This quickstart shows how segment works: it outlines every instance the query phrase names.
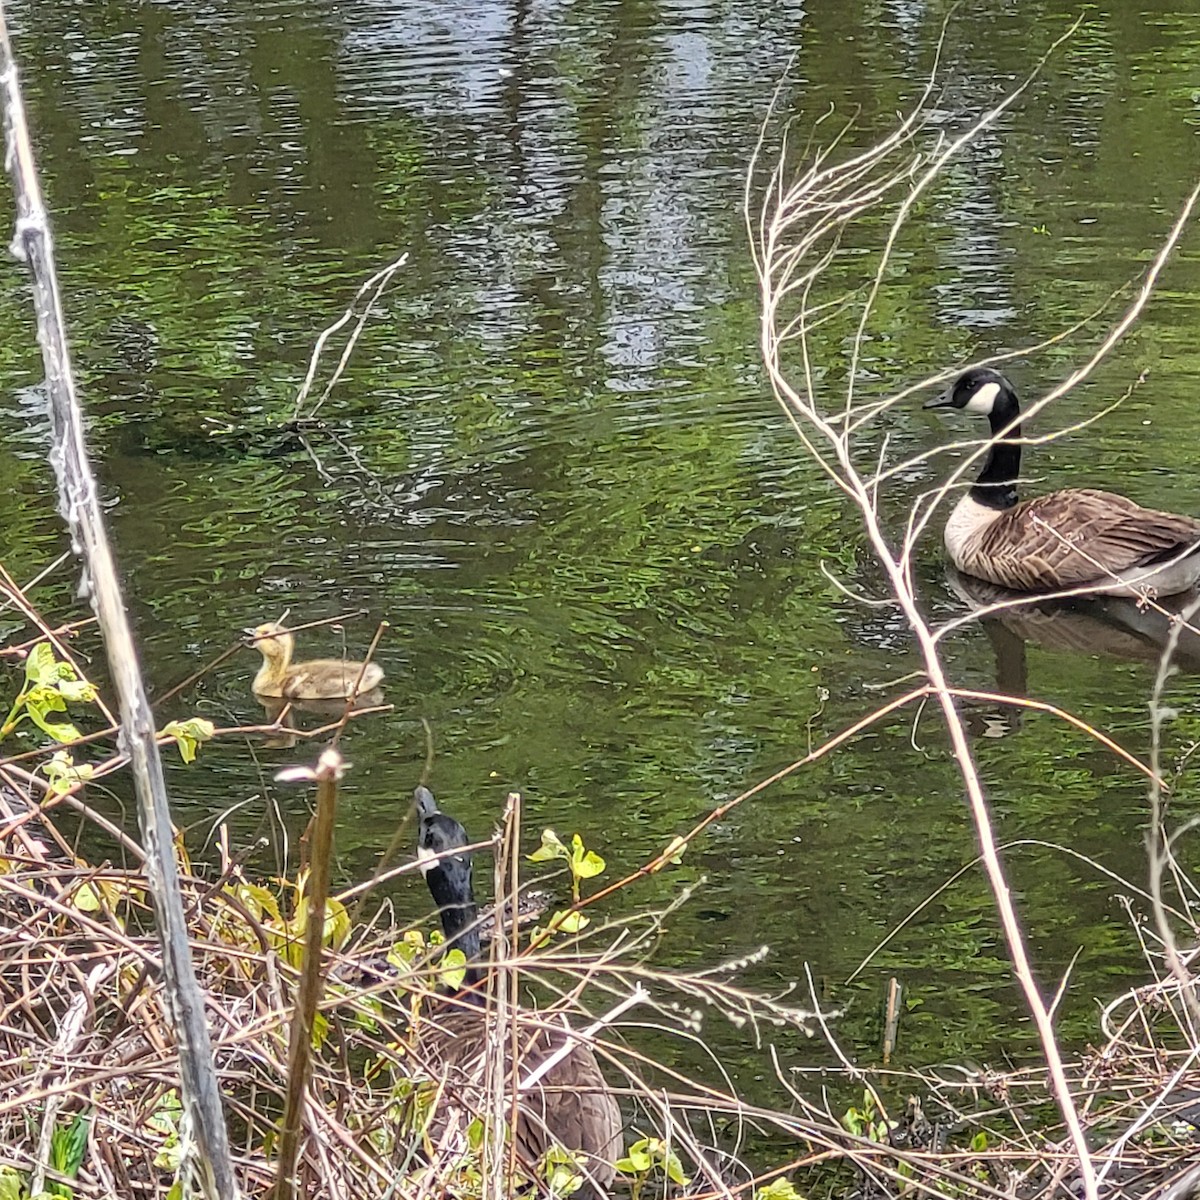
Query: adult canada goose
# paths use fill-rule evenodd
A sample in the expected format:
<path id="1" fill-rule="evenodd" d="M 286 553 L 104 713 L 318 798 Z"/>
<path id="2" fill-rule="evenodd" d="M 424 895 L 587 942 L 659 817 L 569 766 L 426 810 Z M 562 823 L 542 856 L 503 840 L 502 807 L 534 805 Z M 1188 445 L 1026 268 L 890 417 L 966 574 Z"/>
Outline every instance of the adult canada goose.
<path id="1" fill-rule="evenodd" d="M 243 630 L 248 644 L 256 646 L 264 660 L 251 686 L 256 695 L 294 700 L 346 699 L 356 690 L 359 696 L 374 689 L 383 681 L 383 671 L 376 663 L 326 659 L 320 659 L 293 663 L 294 637 L 281 623 L 270 622 Z"/>
<path id="2" fill-rule="evenodd" d="M 593 1049 L 579 1041 L 520 1098 L 516 1123 L 516 1145 L 522 1162 L 531 1170 L 553 1145 L 585 1156 L 584 1170 L 592 1188 L 602 1194 L 611 1184 L 622 1148 L 622 1126 L 619 1108 L 601 1072 Z M 468 966 L 456 999 L 482 1003 L 485 980 L 479 965 L 480 944 L 470 853 L 453 853 L 470 843 L 462 824 L 439 810 L 431 791 L 419 786 L 414 793 L 419 819 L 417 854 L 428 888 L 439 909 L 447 949 L 457 947 L 466 955 Z M 421 1033 L 420 1053 L 446 1070 L 451 1086 L 444 1094 L 461 1096 L 478 1105 L 482 1095 L 488 1032 L 486 1014 L 482 1007 L 460 1008 L 434 1019 L 434 1029 Z M 568 1029 L 549 1027 L 549 1019 L 543 1024 L 520 1023 L 517 1075 L 523 1079 L 567 1043 Z M 506 1078 L 512 1078 L 511 1064 L 506 1064 Z"/>
<path id="3" fill-rule="evenodd" d="M 988 417 L 994 440 L 977 481 L 952 510 L 943 535 L 952 562 L 964 573 L 1021 592 L 1087 588 L 1097 593 L 1123 596 L 1172 595 L 1189 589 L 1200 576 L 1200 519 L 1143 508 L 1122 495 L 1091 489 L 1065 489 L 1019 503 L 1015 484 L 1021 464 L 1019 401 L 1011 382 L 991 368 L 974 368 L 960 375 L 948 390 L 924 407 L 953 407 Z"/>

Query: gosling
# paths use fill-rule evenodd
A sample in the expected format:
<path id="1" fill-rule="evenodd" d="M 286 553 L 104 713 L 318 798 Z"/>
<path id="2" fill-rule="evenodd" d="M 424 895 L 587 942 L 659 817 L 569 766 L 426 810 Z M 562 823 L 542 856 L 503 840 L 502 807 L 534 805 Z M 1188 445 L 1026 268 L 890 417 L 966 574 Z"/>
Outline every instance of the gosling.
<path id="1" fill-rule="evenodd" d="M 361 695 L 377 688 L 384 678 L 383 669 L 371 660 L 365 663 L 345 660 L 319 659 L 293 663 L 294 637 L 281 623 L 269 622 L 243 631 L 248 644 L 257 647 L 264 660 L 252 684 L 252 690 L 259 696 L 292 700 L 346 699 L 354 694 Z"/>

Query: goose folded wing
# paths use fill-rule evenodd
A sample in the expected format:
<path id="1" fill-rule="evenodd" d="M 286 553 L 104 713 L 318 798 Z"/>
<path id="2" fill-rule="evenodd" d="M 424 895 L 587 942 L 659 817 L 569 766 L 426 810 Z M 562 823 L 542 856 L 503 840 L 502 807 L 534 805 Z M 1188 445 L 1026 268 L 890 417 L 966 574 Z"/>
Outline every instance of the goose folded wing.
<path id="1" fill-rule="evenodd" d="M 1017 589 L 1064 589 L 1108 581 L 1124 573 L 1150 567 L 1180 557 L 1200 545 L 1200 520 L 1143 508 L 1124 496 L 1088 489 L 1070 489 L 1029 500 L 1009 510 L 983 533 L 978 553 L 990 562 L 996 581 Z"/>

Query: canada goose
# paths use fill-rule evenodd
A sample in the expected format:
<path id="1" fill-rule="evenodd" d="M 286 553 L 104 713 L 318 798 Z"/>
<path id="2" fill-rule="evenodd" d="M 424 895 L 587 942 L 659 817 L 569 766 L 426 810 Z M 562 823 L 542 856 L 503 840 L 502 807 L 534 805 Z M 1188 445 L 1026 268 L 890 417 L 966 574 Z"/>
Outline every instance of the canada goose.
<path id="1" fill-rule="evenodd" d="M 1065 489 L 1019 503 L 1015 484 L 1021 461 L 1019 401 L 1011 382 L 991 368 L 974 368 L 960 375 L 946 392 L 925 404 L 925 408 L 952 407 L 987 416 L 994 441 L 976 482 L 953 509 L 944 529 L 945 546 L 954 565 L 967 574 L 1021 592 L 1087 588 L 1096 593 L 1121 596 L 1172 595 L 1189 589 L 1200 576 L 1200 519 L 1147 509 L 1118 494 L 1090 489 Z"/>
<path id="2" fill-rule="evenodd" d="M 515 1137 L 520 1158 L 531 1170 L 553 1145 L 585 1156 L 586 1175 L 593 1189 L 607 1190 L 614 1176 L 614 1165 L 622 1151 L 622 1126 L 619 1108 L 607 1085 L 592 1048 L 579 1042 L 520 1098 Z M 431 791 L 419 786 L 413 794 L 419 815 L 418 856 L 429 891 L 438 906 L 447 948 L 461 948 L 469 963 L 457 998 L 481 1003 L 485 978 L 478 964 L 480 946 L 470 853 L 446 853 L 470 844 L 462 824 L 439 810 Z M 459 1095 L 477 1100 L 481 1097 L 488 1032 L 486 1014 L 482 1007 L 460 1008 L 435 1018 L 433 1030 L 421 1034 L 420 1051 L 446 1069 Z M 523 1077 L 564 1046 L 567 1030 L 521 1024 L 518 1074 Z"/>
<path id="3" fill-rule="evenodd" d="M 251 686 L 256 695 L 294 700 L 345 699 L 356 691 L 360 696 L 375 689 L 383 680 L 383 671 L 376 663 L 323 659 L 292 663 L 294 637 L 281 623 L 270 622 L 243 630 L 248 644 L 256 646 L 264 660 Z"/>

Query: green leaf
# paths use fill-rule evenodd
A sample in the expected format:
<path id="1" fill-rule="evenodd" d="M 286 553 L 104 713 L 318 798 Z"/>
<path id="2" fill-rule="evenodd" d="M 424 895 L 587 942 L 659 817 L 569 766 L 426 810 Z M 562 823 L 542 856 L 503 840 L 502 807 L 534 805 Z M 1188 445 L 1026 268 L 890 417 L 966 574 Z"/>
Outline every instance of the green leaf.
<path id="1" fill-rule="evenodd" d="M 312 1032 L 312 1045 L 314 1050 L 320 1050 L 328 1037 L 330 1026 L 329 1018 L 319 1010 L 314 1013 Z"/>
<path id="2" fill-rule="evenodd" d="M 210 721 L 196 716 L 183 721 L 171 721 L 161 730 L 162 735 L 175 738 L 184 764 L 193 763 L 199 746 L 212 738 L 215 733 L 215 725 Z"/>
<path id="3" fill-rule="evenodd" d="M 25 698 L 26 712 L 36 725 L 56 741 L 67 743 L 78 741 L 81 735 L 75 726 L 68 721 L 49 721 L 49 713 L 65 713 L 67 709 L 66 701 L 56 688 L 39 686 L 28 693 Z"/>
<path id="4" fill-rule="evenodd" d="M 553 1145 L 543 1156 L 541 1164 L 541 1172 L 551 1196 L 556 1198 L 569 1196 L 576 1192 L 583 1185 L 584 1179 L 581 1170 L 584 1164 L 584 1156 L 572 1153 Z"/>
<path id="5" fill-rule="evenodd" d="M 482 1148 L 485 1130 L 485 1125 L 481 1118 L 475 1117 L 467 1127 L 467 1140 L 469 1149 L 474 1153 L 478 1153 Z"/>
<path id="6" fill-rule="evenodd" d="M 83 702 L 90 703 L 96 700 L 98 694 L 94 685 L 87 681 L 75 679 L 64 679 L 58 683 L 57 689 L 67 702 Z"/>
<path id="7" fill-rule="evenodd" d="M 766 1187 L 758 1189 L 755 1193 L 755 1200 L 804 1200 L 804 1198 L 787 1178 L 781 1176 Z"/>
<path id="8" fill-rule="evenodd" d="M 324 927 L 324 943 L 335 948 L 340 948 L 347 942 L 352 931 L 350 919 L 345 906 L 342 902 L 333 897 L 327 897 Z"/>
<path id="9" fill-rule="evenodd" d="M 410 967 L 417 959 L 425 953 L 425 942 L 424 935 L 418 930 L 412 930 L 406 932 L 401 940 L 394 943 L 387 955 L 387 960 L 390 965 L 400 970 L 404 970 Z"/>
<path id="10" fill-rule="evenodd" d="M 465 954 L 461 949 L 455 948 L 447 952 L 440 961 L 438 968 L 439 977 L 450 991 L 457 991 L 462 985 L 465 978 L 467 961 Z"/>
<path id="11" fill-rule="evenodd" d="M 688 846 L 687 840 L 679 836 L 675 836 L 665 849 L 662 856 L 667 862 L 673 865 L 680 865 L 684 854 Z"/>
<path id="12" fill-rule="evenodd" d="M 0 1200 L 27 1200 L 28 1194 L 25 1185 L 24 1175 L 9 1167 L 0 1168 Z"/>
<path id="13" fill-rule="evenodd" d="M 571 910 L 564 910 L 556 913 L 549 923 L 549 930 L 554 931 L 560 931 L 571 934 L 578 933 L 590 923 L 590 919 L 582 912 Z"/>
<path id="14" fill-rule="evenodd" d="M 592 878 L 604 871 L 606 864 L 600 856 L 591 851 L 584 851 L 583 843 L 579 834 L 574 834 L 572 844 L 571 864 L 573 872 L 577 878 L 582 879 Z"/>
<path id="15" fill-rule="evenodd" d="M 56 1173 L 73 1179 L 77 1176 L 86 1152 L 90 1122 L 87 1116 L 79 1113 L 68 1126 L 57 1126 L 51 1133 L 50 1165 Z M 73 1189 L 56 1181 L 46 1181 L 47 1194 L 69 1199 L 73 1194 Z"/>
<path id="16" fill-rule="evenodd" d="M 986 1131 L 980 1130 L 974 1134 L 971 1140 L 970 1147 L 972 1151 L 979 1152 L 986 1152 L 988 1148 L 988 1140 Z"/>
<path id="17" fill-rule="evenodd" d="M 631 1148 L 629 1155 L 616 1161 L 615 1168 L 619 1173 L 630 1175 L 642 1174 L 650 1170 L 651 1162 L 649 1155 L 644 1152 Z"/>
<path id="18" fill-rule="evenodd" d="M 60 678 L 57 661 L 52 647 L 49 642 L 38 642 L 29 651 L 25 661 L 25 679 L 30 687 L 51 685 Z"/>
<path id="19" fill-rule="evenodd" d="M 558 859 L 570 860 L 570 853 L 552 828 L 543 829 L 540 847 L 528 855 L 528 860 L 536 862 L 547 861 Z"/>
<path id="20" fill-rule="evenodd" d="M 71 755 L 65 750 L 60 749 L 43 765 L 43 769 L 50 782 L 49 792 L 51 796 L 64 794 L 77 784 L 90 779 L 94 772 L 92 765 L 85 763 L 75 765 Z"/>
<path id="21" fill-rule="evenodd" d="M 680 1161 L 677 1155 L 672 1153 L 667 1157 L 666 1172 L 669 1179 L 673 1182 L 682 1187 L 687 1186 L 690 1181 L 684 1172 Z"/>

